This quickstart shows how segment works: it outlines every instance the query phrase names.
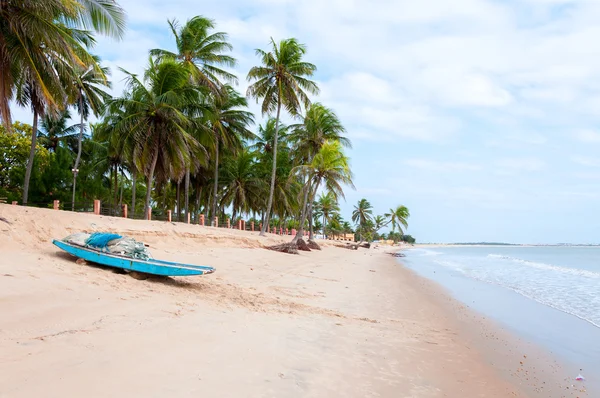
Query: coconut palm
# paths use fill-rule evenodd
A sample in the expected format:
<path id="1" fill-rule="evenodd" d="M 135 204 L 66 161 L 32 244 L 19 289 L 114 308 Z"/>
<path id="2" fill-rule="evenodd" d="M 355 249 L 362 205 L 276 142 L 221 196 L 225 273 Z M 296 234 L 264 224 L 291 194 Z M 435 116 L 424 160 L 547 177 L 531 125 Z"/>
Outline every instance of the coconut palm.
<path id="1" fill-rule="evenodd" d="M 318 103 L 315 103 L 310 105 L 303 119 L 303 123 L 291 126 L 294 132 L 290 135 L 290 139 L 294 144 L 294 152 L 300 162 L 306 163 L 310 163 L 315 155 L 318 153 L 324 143 L 328 140 L 340 142 L 344 146 L 351 147 L 350 140 L 343 136 L 345 129 L 336 114 L 330 109 Z M 301 213 L 312 211 L 312 202 L 307 201 L 310 195 L 310 184 L 305 182 Z M 301 214 L 301 219 L 304 219 L 305 215 Z"/>
<path id="2" fill-rule="evenodd" d="M 170 58 L 178 60 L 190 71 L 190 76 L 195 83 L 208 88 L 214 94 L 220 94 L 222 87 L 221 79 L 227 82 L 237 82 L 236 76 L 226 71 L 220 67 L 233 67 L 237 64 L 234 58 L 223 53 L 232 51 L 232 46 L 228 41 L 228 35 L 223 32 L 211 32 L 215 27 L 214 21 L 202 16 L 195 16 L 182 26 L 175 19 L 168 22 L 175 39 L 176 53 L 161 49 L 154 49 L 149 52 L 158 59 Z"/>
<path id="3" fill-rule="evenodd" d="M 242 149 L 237 155 L 232 157 L 224 163 L 223 172 L 223 181 L 224 189 L 221 201 L 221 206 L 232 206 L 234 220 L 239 213 L 248 213 L 252 208 L 252 204 L 260 200 L 261 196 L 266 190 L 266 183 L 256 174 L 255 157 L 253 153 L 246 149 Z"/>
<path id="4" fill-rule="evenodd" d="M 110 82 L 106 79 L 109 72 L 108 68 L 99 66 L 99 58 L 94 57 L 95 63 L 85 68 L 75 65 L 73 76 L 73 85 L 75 92 L 73 103 L 80 116 L 80 120 L 76 159 L 73 168 L 72 210 L 74 211 L 75 204 L 76 184 L 80 159 L 81 159 L 82 141 L 85 127 L 85 123 L 91 114 L 98 116 L 102 110 L 104 103 L 112 97 L 102 89 L 105 87 L 110 89 Z"/>
<path id="5" fill-rule="evenodd" d="M 390 208 L 389 213 L 385 214 L 392 226 L 392 230 L 394 233 L 397 227 L 399 231 L 402 235 L 404 232 L 402 227 L 407 228 L 408 226 L 408 222 L 407 220 L 410 216 L 410 212 L 406 206 L 401 205 L 391 209 Z"/>
<path id="6" fill-rule="evenodd" d="M 319 198 L 314 205 L 315 213 L 321 216 L 323 220 L 322 226 L 326 227 L 329 220 L 333 214 L 339 212 L 339 207 L 336 199 L 332 192 L 327 192 L 321 194 Z"/>
<path id="7" fill-rule="evenodd" d="M 302 61 L 306 51 L 306 47 L 293 38 L 280 41 L 277 45 L 271 38 L 271 51 L 266 52 L 257 48 L 256 53 L 261 59 L 262 65 L 251 68 L 247 77 L 248 81 L 253 82 L 248 88 L 247 96 L 255 98 L 257 103 L 262 100 L 261 110 L 263 115 L 276 112 L 275 127 L 273 146 L 273 160 L 269 198 L 267 204 L 265 221 L 260 234 L 264 236 L 267 227 L 273 201 L 277 164 L 277 157 L 279 122 L 282 105 L 292 116 L 299 115 L 302 105 L 308 109 L 310 102 L 308 94 L 317 94 L 319 90 L 316 83 L 306 78 L 313 75 L 316 70 L 315 65 Z"/>
<path id="8" fill-rule="evenodd" d="M 40 121 L 40 126 L 38 134 L 38 137 L 40 144 L 50 151 L 55 153 L 61 142 L 66 143 L 66 146 L 74 152 L 77 150 L 77 144 L 78 124 L 69 125 L 68 122 L 72 116 L 68 110 L 65 110 L 57 116 L 50 114 L 45 115 Z"/>
<path id="9" fill-rule="evenodd" d="M 67 90 L 61 77 L 62 65 L 89 64 L 93 61 L 84 48 L 93 42 L 90 31 L 119 38 L 125 33 L 125 13 L 113 0 L 2 0 L 0 4 L 0 118 L 6 128 L 10 131 L 11 115 L 9 104 L 13 98 L 19 85 L 29 84 L 31 91 L 38 97 L 40 102 L 52 109 L 63 108 Z"/>
<path id="10" fill-rule="evenodd" d="M 326 190 L 336 197 L 344 198 L 343 185 L 347 185 L 354 189 L 352 178 L 352 173 L 350 169 L 348 157 L 345 155 L 340 141 L 333 140 L 331 141 L 325 141 L 320 150 L 314 157 L 310 164 L 296 167 L 294 171 L 306 176 L 309 182 L 312 194 L 310 201 L 314 201 L 314 197 L 322 182 Z M 293 242 L 296 242 L 301 239 L 304 225 L 306 218 L 306 213 L 305 211 L 300 221 L 298 234 L 294 237 Z"/>
<path id="11" fill-rule="evenodd" d="M 373 221 L 373 208 L 369 201 L 363 198 L 355 206 L 352 215 L 352 221 L 358 225 L 359 229 L 363 233 Z"/>
<path id="12" fill-rule="evenodd" d="M 211 219 L 217 215 L 217 198 L 219 179 L 219 157 L 223 147 L 235 155 L 243 146 L 242 140 L 252 139 L 256 137 L 248 128 L 254 121 L 254 117 L 252 113 L 243 109 L 247 107 L 247 100 L 243 97 L 230 86 L 226 86 L 223 91 L 222 95 L 212 94 L 211 93 L 205 114 L 204 119 L 210 129 L 211 139 L 214 143 L 213 156 L 214 177 L 213 200 L 213 206 L 211 212 Z"/>
<path id="13" fill-rule="evenodd" d="M 188 116 L 199 113 L 202 96 L 198 87 L 189 84 L 189 71 L 176 61 L 168 59 L 158 62 L 151 59 L 141 82 L 134 74 L 125 71 L 128 92 L 125 96 L 109 101 L 110 112 L 122 111 L 128 114 L 114 126 L 116 134 L 134 134 L 137 158 L 136 162 L 147 177 L 147 188 L 145 204 L 145 212 L 149 210 L 153 182 L 156 176 L 163 182 L 174 176 L 180 179 L 186 166 L 192 163 L 192 159 L 206 151 L 189 132 L 193 127 L 193 120 Z"/>

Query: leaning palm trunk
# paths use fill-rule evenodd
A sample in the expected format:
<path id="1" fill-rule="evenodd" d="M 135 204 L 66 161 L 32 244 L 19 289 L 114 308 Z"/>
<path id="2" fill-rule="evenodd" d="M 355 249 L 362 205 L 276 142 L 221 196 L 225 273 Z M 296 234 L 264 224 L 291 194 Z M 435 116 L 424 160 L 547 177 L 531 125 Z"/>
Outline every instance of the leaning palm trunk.
<path id="1" fill-rule="evenodd" d="M 278 104 L 276 118 L 276 125 L 274 135 L 273 159 L 273 163 L 271 180 L 269 197 L 267 205 L 265 221 L 261 230 L 260 236 L 265 236 L 268 227 L 270 214 L 273 200 L 277 166 L 276 167 L 277 159 L 278 135 L 279 127 L 279 123 L 281 107 L 281 88 L 278 99 Z"/>
<path id="2" fill-rule="evenodd" d="M 80 131 L 78 137 L 78 151 L 75 163 L 73 170 L 73 181 L 72 204 L 72 211 L 76 210 L 75 209 L 76 181 L 78 172 L 79 163 L 81 158 L 82 146 L 82 142 L 84 127 L 83 103 L 83 99 L 80 93 L 80 100 L 79 98 L 81 112 Z"/>
<path id="3" fill-rule="evenodd" d="M 147 189 L 145 203 L 145 213 L 144 218 L 148 218 L 148 213 L 150 210 L 150 203 L 152 187 L 154 175 L 155 168 L 157 163 L 159 152 L 158 145 L 155 149 L 150 167 L 147 179 Z"/>
<path id="4" fill-rule="evenodd" d="M 26 205 L 28 201 L 28 193 L 30 180 L 35 154 L 37 134 L 38 116 L 38 112 L 34 107 L 33 112 L 33 121 L 32 128 L 31 145 L 29 157 L 26 170 L 23 192 L 23 205 Z"/>

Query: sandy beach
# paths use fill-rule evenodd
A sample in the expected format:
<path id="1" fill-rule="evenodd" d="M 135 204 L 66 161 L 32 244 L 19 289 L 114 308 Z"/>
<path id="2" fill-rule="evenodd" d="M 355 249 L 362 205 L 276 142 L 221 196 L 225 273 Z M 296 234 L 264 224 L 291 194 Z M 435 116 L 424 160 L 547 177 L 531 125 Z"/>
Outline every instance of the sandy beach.
<path id="1" fill-rule="evenodd" d="M 139 221 L 0 204 L 0 216 L 11 223 L 0 222 L 0 397 L 126 396 L 131 397 L 199 396 L 214 397 L 563 397 L 587 396 L 561 386 L 558 365 L 546 361 L 531 348 L 524 348 L 476 314 L 449 298 L 441 289 L 405 269 L 382 248 L 349 251 L 327 242 L 321 250 L 294 256 L 266 250 L 263 246 L 283 241 L 275 234 L 263 239 L 256 233 L 153 221 Z M 134 279 L 105 268 L 80 264 L 51 244 L 51 240 L 79 231 L 109 231 L 131 236 L 150 245 L 151 253 L 158 258 L 217 267 L 217 273 L 203 277 Z"/>

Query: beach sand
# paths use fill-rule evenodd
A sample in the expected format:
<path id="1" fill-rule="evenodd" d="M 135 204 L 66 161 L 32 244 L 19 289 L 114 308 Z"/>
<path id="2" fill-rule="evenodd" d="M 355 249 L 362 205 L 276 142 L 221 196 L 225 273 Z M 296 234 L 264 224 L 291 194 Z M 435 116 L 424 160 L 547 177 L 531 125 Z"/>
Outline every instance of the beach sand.
<path id="1" fill-rule="evenodd" d="M 0 397 L 54 397 L 75 396 L 98 397 L 399 397 L 573 397 L 586 395 L 553 384 L 552 376 L 530 358 L 523 364 L 523 351 L 479 317 L 452 300 L 442 290 L 405 269 L 382 248 L 351 251 L 326 243 L 322 250 L 290 255 L 266 250 L 263 246 L 283 242 L 280 236 L 259 237 L 256 233 L 153 221 L 140 221 L 0 204 L 0 215 L 12 224 L 0 223 Z M 98 266 L 80 265 L 49 242 L 53 239 L 81 231 L 109 231 L 131 236 L 150 245 L 151 253 L 158 258 L 217 267 L 216 273 L 202 277 L 136 279 Z"/>

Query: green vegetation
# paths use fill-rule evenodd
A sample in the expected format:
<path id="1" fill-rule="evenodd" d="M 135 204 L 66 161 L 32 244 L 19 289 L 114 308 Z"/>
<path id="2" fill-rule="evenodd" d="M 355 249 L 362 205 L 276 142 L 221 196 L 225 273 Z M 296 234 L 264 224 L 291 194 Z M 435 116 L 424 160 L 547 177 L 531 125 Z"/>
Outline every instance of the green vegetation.
<path id="1" fill-rule="evenodd" d="M 0 197 L 30 205 L 47 206 L 59 199 L 65 209 L 78 211 L 88 209 L 93 199 L 100 199 L 109 214 L 120 215 L 122 204 L 130 204 L 129 217 L 142 218 L 150 209 L 158 218 L 172 208 L 178 221 L 204 213 L 211 223 L 217 216 L 220 223 L 242 216 L 262 225 L 262 236 L 272 226 L 299 230 L 291 244 L 296 246 L 307 229 L 312 243 L 315 232 L 333 236 L 355 233 L 361 241 L 374 240 L 381 229 L 391 225 L 393 239 L 411 241 L 402 231 L 407 227 L 408 209 L 402 205 L 381 216 L 373 216 L 372 204 L 362 198 L 351 215 L 354 226 L 340 216 L 339 201 L 345 198 L 344 188 L 354 188 L 350 160 L 345 151 L 352 146 L 344 127 L 334 110 L 308 99 L 319 94 L 319 88 L 312 79 L 318 67 L 306 61 L 307 49 L 295 39 L 271 40 L 268 50 L 256 49 L 257 65 L 246 74 L 250 85 L 244 97 L 231 86 L 238 78 L 227 70 L 237 64 L 227 33 L 218 31 L 214 21 L 199 15 L 182 24 L 175 20 L 167 21 L 177 50 L 150 49 L 145 72 L 139 76 L 122 70 L 126 75 L 125 91 L 115 98 L 108 94 L 110 72 L 92 52 L 96 35 L 107 35 L 119 40 L 125 33 L 125 12 L 112 0 L 3 0 L 0 7 Z M 12 121 L 11 102 L 32 109 L 32 126 Z M 260 103 L 265 122 L 255 127 L 255 116 L 248 109 L 248 98 Z M 295 120 L 290 126 L 281 122 L 282 110 Z M 87 125 L 91 116 L 99 122 Z"/>

